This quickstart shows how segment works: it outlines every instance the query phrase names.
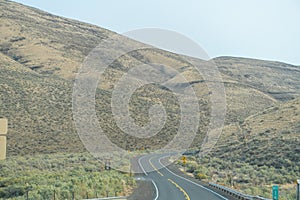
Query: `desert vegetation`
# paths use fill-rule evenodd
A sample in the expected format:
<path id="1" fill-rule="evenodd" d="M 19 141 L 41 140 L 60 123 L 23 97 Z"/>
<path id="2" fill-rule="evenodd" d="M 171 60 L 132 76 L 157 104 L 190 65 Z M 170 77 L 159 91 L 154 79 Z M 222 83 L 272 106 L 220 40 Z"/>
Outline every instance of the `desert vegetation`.
<path id="1" fill-rule="evenodd" d="M 213 182 L 243 192 L 243 193 L 255 196 L 260 196 L 272 199 L 272 185 L 279 185 L 280 191 L 280 199 L 285 200 L 294 200 L 296 197 L 296 189 L 295 178 L 300 176 L 299 166 L 276 168 L 272 166 L 265 166 L 267 165 L 260 166 L 249 164 L 238 160 L 233 161 L 217 158 L 207 156 L 202 158 L 189 157 L 185 168 L 187 173 L 191 173 L 196 178 L 206 182 Z M 177 162 L 182 166 L 184 166 L 182 162 Z"/>
<path id="2" fill-rule="evenodd" d="M 134 187 L 136 186 L 134 178 L 128 174 L 124 174 L 113 170 L 104 170 L 104 164 L 100 162 L 87 153 L 83 153 L 81 154 L 57 154 L 29 156 L 13 156 L 4 161 L 0 161 L 0 198 L 7 199 L 27 199 L 27 194 L 29 199 L 53 199 L 55 195 L 56 199 L 79 199 L 113 196 L 124 196 L 129 195 Z"/>

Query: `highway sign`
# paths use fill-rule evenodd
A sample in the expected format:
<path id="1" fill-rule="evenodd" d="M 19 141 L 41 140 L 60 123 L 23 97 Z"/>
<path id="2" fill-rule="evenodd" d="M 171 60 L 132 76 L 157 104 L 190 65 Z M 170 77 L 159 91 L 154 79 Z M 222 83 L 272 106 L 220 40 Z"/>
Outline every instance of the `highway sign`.
<path id="1" fill-rule="evenodd" d="M 184 156 L 182 156 L 182 160 L 183 164 L 186 164 L 187 162 L 187 158 Z"/>
<path id="2" fill-rule="evenodd" d="M 279 200 L 279 186 L 273 186 L 272 188 L 272 192 L 273 200 Z"/>
<path id="3" fill-rule="evenodd" d="M 0 119 L 0 134 L 4 134 L 3 135 L 7 133 L 7 123 L 8 125 L 7 119 Z"/>
<path id="4" fill-rule="evenodd" d="M 2 160 L 6 159 L 6 145 L 7 141 L 6 137 L 7 131 L 7 123 L 8 125 L 7 119 L 0 119 L 0 160 Z"/>

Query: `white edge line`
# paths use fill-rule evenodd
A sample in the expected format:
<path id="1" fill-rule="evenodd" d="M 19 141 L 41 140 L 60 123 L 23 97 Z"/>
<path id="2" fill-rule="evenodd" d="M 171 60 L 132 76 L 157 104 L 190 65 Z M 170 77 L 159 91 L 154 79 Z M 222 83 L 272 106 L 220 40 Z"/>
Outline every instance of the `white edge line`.
<path id="1" fill-rule="evenodd" d="M 121 199 L 128 198 L 128 196 L 122 196 L 120 197 L 110 197 L 102 198 L 88 199 L 83 199 L 86 200 L 106 200 L 117 199 Z"/>
<path id="2" fill-rule="evenodd" d="M 146 156 L 143 156 L 138 159 L 138 163 L 143 173 L 147 176 L 148 176 L 147 172 L 146 172 L 141 163 L 141 159 L 142 159 Z"/>
<path id="3" fill-rule="evenodd" d="M 138 159 L 138 164 L 139 162 L 140 167 L 145 175 L 148 176 L 147 172 L 146 172 L 141 163 L 141 160 L 146 157 L 146 156 L 147 155 L 143 156 Z M 153 180 L 151 180 L 152 183 L 155 188 L 156 192 L 156 198 L 155 196 L 154 200 L 157 200 L 159 196 L 159 191 L 157 186 Z"/>
<path id="4" fill-rule="evenodd" d="M 229 200 L 228 199 L 217 193 L 203 186 L 188 179 L 183 177 L 176 174 L 170 170 L 165 166 L 161 163 L 161 160 L 165 158 L 169 157 L 171 156 L 163 156 L 165 157 L 161 157 L 158 161 L 163 167 L 172 174 L 180 178 L 193 184 L 210 192 L 220 197 L 225 200 Z"/>
<path id="5" fill-rule="evenodd" d="M 159 193 L 158 188 L 154 181 L 152 179 L 151 181 L 155 188 L 156 192 L 156 198 L 155 196 L 154 200 L 157 200 L 159 196 Z"/>

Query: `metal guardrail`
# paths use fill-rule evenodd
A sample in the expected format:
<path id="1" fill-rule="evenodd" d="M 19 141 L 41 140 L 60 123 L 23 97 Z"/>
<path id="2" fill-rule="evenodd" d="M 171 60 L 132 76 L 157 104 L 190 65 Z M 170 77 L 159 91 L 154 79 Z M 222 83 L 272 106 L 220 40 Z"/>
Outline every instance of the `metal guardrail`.
<path id="1" fill-rule="evenodd" d="M 213 183 L 210 182 L 209 185 L 211 187 L 221 191 L 237 199 L 246 200 L 270 200 L 272 199 L 263 198 L 263 197 L 247 195 L 232 189 Z"/>

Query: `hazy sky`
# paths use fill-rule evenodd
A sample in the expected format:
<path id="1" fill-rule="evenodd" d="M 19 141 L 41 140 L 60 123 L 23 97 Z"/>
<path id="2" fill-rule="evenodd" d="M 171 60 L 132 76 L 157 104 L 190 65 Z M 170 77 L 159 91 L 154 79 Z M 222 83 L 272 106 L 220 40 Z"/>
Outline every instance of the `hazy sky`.
<path id="1" fill-rule="evenodd" d="M 93 0 L 46 0 L 17 0 L 17 1 L 58 15 L 83 21 L 98 25 L 116 32 L 121 33 L 136 29 L 149 27 L 154 28 L 169 29 L 185 35 L 195 41 L 204 48 L 210 57 L 226 55 L 248 57 L 282 61 L 293 64 L 300 65 L 300 0 L 185 0 Z"/>

